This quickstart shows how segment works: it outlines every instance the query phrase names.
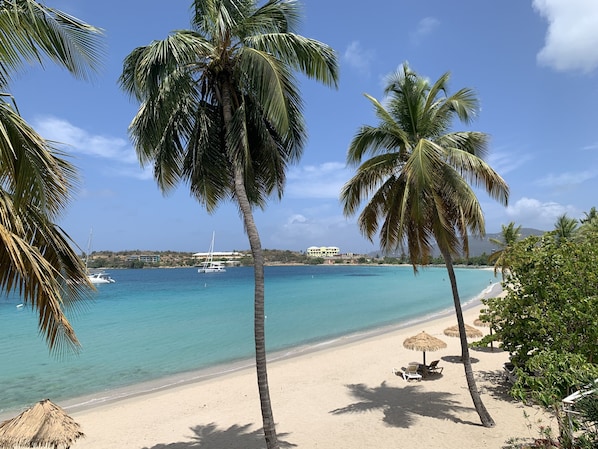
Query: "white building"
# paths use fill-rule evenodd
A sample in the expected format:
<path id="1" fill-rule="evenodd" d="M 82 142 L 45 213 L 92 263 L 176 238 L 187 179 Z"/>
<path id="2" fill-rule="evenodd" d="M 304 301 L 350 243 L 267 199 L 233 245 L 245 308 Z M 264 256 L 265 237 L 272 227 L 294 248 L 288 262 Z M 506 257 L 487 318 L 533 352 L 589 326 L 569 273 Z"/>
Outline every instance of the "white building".
<path id="1" fill-rule="evenodd" d="M 340 249 L 337 247 L 318 247 L 312 246 L 307 249 L 307 257 L 318 257 L 325 258 L 336 257 L 340 255 Z"/>

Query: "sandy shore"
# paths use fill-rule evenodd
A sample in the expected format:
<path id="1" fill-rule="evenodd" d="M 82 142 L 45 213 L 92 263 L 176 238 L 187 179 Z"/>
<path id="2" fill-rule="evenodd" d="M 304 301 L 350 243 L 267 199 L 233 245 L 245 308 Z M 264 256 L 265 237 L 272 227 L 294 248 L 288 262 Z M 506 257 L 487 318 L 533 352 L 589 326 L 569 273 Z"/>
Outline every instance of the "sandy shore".
<path id="1" fill-rule="evenodd" d="M 496 428 L 482 428 L 469 395 L 460 356 L 459 339 L 443 336 L 443 329 L 457 323 L 453 314 L 396 330 L 343 343 L 338 341 L 292 357 L 271 361 L 268 366 L 271 399 L 281 447 L 362 449 L 366 447 L 503 448 L 510 437 L 537 437 L 538 421 L 550 425 L 550 419 L 537 410 L 514 402 L 507 396 L 502 366 L 509 356 L 501 350 L 471 349 L 471 355 L 476 379 L 483 401 L 496 423 Z M 87 436 L 74 444 L 77 449 L 145 448 L 158 449 L 213 449 L 232 448 L 257 449 L 265 447 L 261 430 L 261 418 L 255 370 L 251 367 L 213 378 L 137 396 L 87 409 L 69 410 Z M 401 368 L 413 361 L 422 362 L 422 353 L 404 349 L 402 341 L 423 330 L 444 340 L 448 345 L 446 349 L 425 354 L 428 362 L 439 358 L 443 373 L 420 381 L 408 382 L 393 374 L 393 368 Z M 471 325 L 481 309 L 479 304 L 464 310 L 466 322 Z M 531 418 L 524 418 L 525 411 Z"/>

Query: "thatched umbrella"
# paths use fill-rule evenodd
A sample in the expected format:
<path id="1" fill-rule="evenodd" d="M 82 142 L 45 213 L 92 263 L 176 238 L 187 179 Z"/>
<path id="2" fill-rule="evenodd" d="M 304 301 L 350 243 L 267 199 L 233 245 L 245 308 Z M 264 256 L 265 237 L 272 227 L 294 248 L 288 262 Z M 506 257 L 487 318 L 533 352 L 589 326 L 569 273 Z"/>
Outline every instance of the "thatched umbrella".
<path id="1" fill-rule="evenodd" d="M 483 336 L 481 331 L 469 325 L 465 324 L 465 333 L 468 338 L 478 338 Z M 443 333 L 448 336 L 455 337 L 459 337 L 460 335 L 458 325 L 454 325 L 444 330 Z"/>
<path id="2" fill-rule="evenodd" d="M 425 356 L 427 351 L 434 351 L 448 347 L 444 341 L 426 333 L 427 332 L 423 331 L 418 334 L 414 336 L 408 338 L 403 342 L 403 346 L 408 349 L 420 351 L 423 351 L 423 364 L 426 365 L 426 360 Z"/>
<path id="3" fill-rule="evenodd" d="M 37 403 L 17 416 L 0 424 L 0 448 L 29 447 L 48 447 L 56 449 L 61 445 L 68 449 L 73 442 L 84 435 L 80 430 L 80 426 L 60 407 L 53 403 L 48 398 Z"/>

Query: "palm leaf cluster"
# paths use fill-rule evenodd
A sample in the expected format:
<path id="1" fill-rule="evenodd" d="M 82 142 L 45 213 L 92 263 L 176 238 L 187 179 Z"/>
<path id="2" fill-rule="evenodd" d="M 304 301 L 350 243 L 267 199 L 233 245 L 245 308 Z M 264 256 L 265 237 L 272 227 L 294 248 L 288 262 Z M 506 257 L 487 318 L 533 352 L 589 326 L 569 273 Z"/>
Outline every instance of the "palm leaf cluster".
<path id="1" fill-rule="evenodd" d="M 299 17 L 298 3 L 291 0 L 270 0 L 259 6 L 255 0 L 195 0 L 192 5 L 191 29 L 175 31 L 167 38 L 133 50 L 125 59 L 120 81 L 122 88 L 141 104 L 129 128 L 141 164 L 153 164 L 154 178 L 165 193 L 181 182 L 188 184 L 191 195 L 211 213 L 224 201 L 231 200 L 239 207 L 254 259 L 254 322 L 256 365 L 266 444 L 269 449 L 279 448 L 272 413 L 267 380 L 264 319 L 264 257 L 258 230 L 253 217 L 254 207 L 265 207 L 268 198 L 275 193 L 280 198 L 283 193 L 287 167 L 300 159 L 306 136 L 300 91 L 294 73 L 298 72 L 329 85 L 337 85 L 338 71 L 335 51 L 322 43 L 294 33 Z"/>
<path id="2" fill-rule="evenodd" d="M 3 93 L 0 102 L 0 286 L 3 292 L 19 294 L 21 299 L 39 312 L 39 327 L 51 348 L 60 348 L 64 345 L 78 346 L 77 338 L 64 313 L 64 308 L 87 296 L 90 287 L 82 261 L 72 248 L 70 238 L 55 222 L 68 204 L 77 181 L 76 169 L 66 160 L 66 155 L 58 150 L 55 144 L 44 139 L 20 116 L 16 103 L 8 93 Z M 75 76 L 86 78 L 97 67 L 102 48 L 98 39 L 99 30 L 64 13 L 29 0 L 11 0 L 0 2 L 0 83 L 0 89 L 7 89 L 12 74 L 21 69 L 25 62 L 44 63 L 44 56 L 63 66 Z"/>
<path id="3" fill-rule="evenodd" d="M 428 262 L 435 240 L 445 261 L 451 285 L 461 344 L 463 366 L 472 400 L 484 426 L 491 427 L 494 422 L 482 403 L 473 375 L 461 305 L 452 261 L 455 256 L 468 252 L 468 234 L 484 235 L 484 215 L 471 185 L 483 187 L 492 197 L 506 205 L 508 197 L 508 188 L 505 182 L 485 161 L 488 140 L 485 134 L 473 131 L 455 132 L 450 127 L 455 117 L 468 124 L 475 116 L 478 105 L 474 92 L 464 88 L 451 95 L 448 94 L 449 73 L 443 74 L 434 84 L 412 71 L 406 62 L 397 72 L 388 78 L 384 103 L 367 96 L 374 107 L 379 126 L 364 125 L 358 130 L 349 147 L 347 158 L 349 164 L 357 167 L 356 174 L 342 187 L 341 198 L 345 214 L 352 215 L 356 213 L 362 202 L 366 202 L 358 219 L 359 229 L 371 240 L 378 231 L 381 248 L 388 252 L 407 247 L 414 269 Z"/>
<path id="4" fill-rule="evenodd" d="M 444 74 L 433 84 L 411 71 L 405 63 L 401 70 L 389 77 L 385 93 L 387 97 L 384 104 L 367 95 L 374 107 L 379 122 L 378 126 L 364 125 L 356 134 L 349 147 L 347 163 L 358 167 L 357 174 L 344 186 L 341 197 L 347 216 L 356 213 L 362 201 L 368 200 L 358 219 L 359 228 L 370 240 L 379 231 L 382 250 L 391 251 L 406 243 L 413 263 L 428 262 L 434 241 L 454 256 L 468 251 L 468 232 L 478 235 L 484 233 L 484 219 L 481 207 L 470 184 L 484 187 L 492 197 L 506 204 L 508 188 L 500 176 L 485 161 L 488 139 L 485 134 L 473 131 L 450 132 L 449 128 L 455 116 L 465 123 L 469 123 L 477 111 L 478 104 L 472 89 L 462 89 L 451 95 L 446 95 L 449 73 Z M 371 159 L 362 161 L 369 154 Z"/>
<path id="5" fill-rule="evenodd" d="M 234 198 L 234 169 L 240 169 L 243 173 L 245 190 L 251 204 L 264 207 L 268 196 L 275 192 L 281 197 L 284 187 L 286 167 L 300 158 L 306 135 L 302 113 L 302 102 L 293 70 L 299 70 L 328 84 L 334 84 L 336 79 L 335 54 L 329 47 L 291 32 L 297 21 L 297 4 L 286 1 L 271 1 L 259 8 L 254 1 L 195 1 L 194 6 L 193 29 L 175 32 L 167 38 L 136 49 L 126 58 L 121 79 L 121 86 L 142 104 L 131 125 L 130 131 L 142 164 L 153 162 L 156 181 L 167 192 L 180 181 L 188 182 L 192 195 L 212 212 L 220 202 Z"/>

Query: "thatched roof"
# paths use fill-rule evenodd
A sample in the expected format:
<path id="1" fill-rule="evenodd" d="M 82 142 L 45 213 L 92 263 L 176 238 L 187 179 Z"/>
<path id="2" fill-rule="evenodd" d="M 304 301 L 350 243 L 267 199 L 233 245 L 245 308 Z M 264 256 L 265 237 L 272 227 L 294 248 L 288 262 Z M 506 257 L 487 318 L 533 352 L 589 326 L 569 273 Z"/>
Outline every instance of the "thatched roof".
<path id="1" fill-rule="evenodd" d="M 80 430 L 80 426 L 60 407 L 53 403 L 48 399 L 39 402 L 19 415 L 0 424 L 0 448 L 29 447 L 46 447 L 57 448 L 61 446 L 67 448 L 76 440 L 84 435 Z"/>
<path id="2" fill-rule="evenodd" d="M 465 333 L 468 338 L 477 338 L 482 337 L 483 333 L 479 330 L 469 325 L 465 324 Z M 454 325 L 444 330 L 444 334 L 448 336 L 455 337 L 459 337 L 460 335 L 458 325 Z"/>
<path id="3" fill-rule="evenodd" d="M 426 333 L 427 332 L 423 331 L 418 334 L 414 336 L 408 338 L 403 342 L 403 346 L 408 349 L 422 351 L 434 351 L 448 347 L 444 341 Z"/>
<path id="4" fill-rule="evenodd" d="M 481 327 L 490 327 L 491 325 L 492 324 L 479 318 L 475 320 L 474 320 L 473 324 L 476 326 Z"/>

